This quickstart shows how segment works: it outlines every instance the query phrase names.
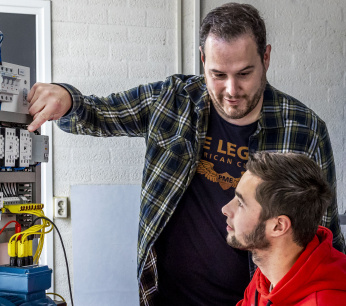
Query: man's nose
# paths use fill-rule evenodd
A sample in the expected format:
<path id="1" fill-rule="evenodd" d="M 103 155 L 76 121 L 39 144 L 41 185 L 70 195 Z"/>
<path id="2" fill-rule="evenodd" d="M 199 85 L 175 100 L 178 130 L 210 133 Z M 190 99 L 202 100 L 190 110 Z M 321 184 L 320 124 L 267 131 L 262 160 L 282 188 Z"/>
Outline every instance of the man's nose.
<path id="1" fill-rule="evenodd" d="M 233 206 L 234 199 L 232 200 L 228 203 L 222 207 L 222 212 L 225 216 L 229 217 L 233 217 L 234 213 L 234 204 Z"/>
<path id="2" fill-rule="evenodd" d="M 226 91 L 229 96 L 233 97 L 237 96 L 238 92 L 238 83 L 236 79 L 234 78 L 230 78 L 227 80 L 226 87 Z"/>

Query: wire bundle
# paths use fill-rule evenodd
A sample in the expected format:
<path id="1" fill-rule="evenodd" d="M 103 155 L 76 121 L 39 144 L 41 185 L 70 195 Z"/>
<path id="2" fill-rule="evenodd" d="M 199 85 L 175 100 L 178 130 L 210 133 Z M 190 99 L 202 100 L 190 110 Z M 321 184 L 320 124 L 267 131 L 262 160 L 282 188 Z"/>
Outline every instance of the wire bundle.
<path id="1" fill-rule="evenodd" d="M 24 231 L 20 231 L 20 224 L 16 221 L 11 221 L 6 224 L 0 232 L 0 235 L 9 223 L 16 222 L 16 233 L 10 239 L 8 245 L 8 253 L 10 257 L 10 265 L 15 266 L 31 265 L 33 262 L 38 263 L 43 248 L 44 240 L 44 235 L 51 232 L 54 227 L 58 234 L 61 242 L 64 254 L 66 265 L 69 289 L 72 306 L 74 305 L 73 301 L 71 284 L 68 263 L 65 249 L 61 235 L 54 222 L 45 216 L 42 209 L 35 210 L 33 207 L 37 207 L 39 205 L 44 206 L 41 204 L 25 204 L 23 205 L 9 205 L 13 207 L 11 210 L 9 206 L 2 209 L 9 209 L 12 213 L 19 214 L 21 213 L 21 208 L 29 207 L 29 210 L 25 211 L 25 214 L 31 214 L 37 216 L 32 222 L 30 227 Z M 30 261 L 30 256 L 32 259 L 32 240 L 34 235 L 39 235 L 40 237 L 38 246 L 33 260 Z M 36 221 L 42 219 L 42 224 L 35 225 Z"/>
<path id="2" fill-rule="evenodd" d="M 13 258 L 9 264 L 14 265 L 21 266 L 29 264 L 38 263 L 43 247 L 45 234 L 50 233 L 53 229 L 53 225 L 47 220 L 42 218 L 44 214 L 42 210 L 37 211 L 34 210 L 26 212 L 26 213 L 34 215 L 43 219 L 41 224 L 34 225 L 29 228 L 25 230 L 15 234 L 11 237 L 9 241 L 9 245 L 8 249 L 10 258 Z M 40 237 L 37 250 L 32 260 L 32 241 L 33 235 L 40 235 Z M 13 257 L 17 257 L 17 261 Z"/>
<path id="3" fill-rule="evenodd" d="M 0 186 L 0 192 L 3 192 L 4 197 L 13 197 L 18 195 L 17 190 L 17 184 L 15 183 L 1 183 Z"/>

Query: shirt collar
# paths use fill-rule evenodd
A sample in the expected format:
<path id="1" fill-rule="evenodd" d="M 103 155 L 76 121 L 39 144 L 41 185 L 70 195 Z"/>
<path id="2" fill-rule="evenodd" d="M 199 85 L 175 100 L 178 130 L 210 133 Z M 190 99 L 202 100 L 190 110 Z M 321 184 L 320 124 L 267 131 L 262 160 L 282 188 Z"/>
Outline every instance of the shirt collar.
<path id="1" fill-rule="evenodd" d="M 262 110 L 260 119 L 259 121 L 261 126 L 268 129 L 273 128 L 277 128 L 284 127 L 285 125 L 282 113 L 282 107 L 280 102 L 279 93 L 277 90 L 268 83 L 267 84 L 264 93 Z"/>
<path id="2" fill-rule="evenodd" d="M 207 107 L 209 110 L 209 96 L 205 82 L 203 75 L 197 77 L 189 79 L 185 86 L 184 85 L 184 90 L 186 91 L 189 96 L 191 101 L 196 105 L 198 109 L 203 109 Z"/>

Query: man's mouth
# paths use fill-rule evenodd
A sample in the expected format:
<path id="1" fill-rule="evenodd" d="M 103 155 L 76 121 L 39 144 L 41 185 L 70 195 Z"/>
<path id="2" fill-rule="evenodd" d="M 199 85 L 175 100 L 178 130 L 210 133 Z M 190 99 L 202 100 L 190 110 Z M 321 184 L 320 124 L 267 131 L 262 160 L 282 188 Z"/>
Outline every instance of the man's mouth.
<path id="1" fill-rule="evenodd" d="M 233 105 L 239 104 L 241 102 L 242 98 L 243 97 L 234 97 L 230 98 L 225 98 L 223 99 L 227 102 L 226 103 Z"/>
<path id="2" fill-rule="evenodd" d="M 226 228 L 228 232 L 229 231 L 234 231 L 233 227 L 232 227 L 229 225 L 228 224 Z"/>

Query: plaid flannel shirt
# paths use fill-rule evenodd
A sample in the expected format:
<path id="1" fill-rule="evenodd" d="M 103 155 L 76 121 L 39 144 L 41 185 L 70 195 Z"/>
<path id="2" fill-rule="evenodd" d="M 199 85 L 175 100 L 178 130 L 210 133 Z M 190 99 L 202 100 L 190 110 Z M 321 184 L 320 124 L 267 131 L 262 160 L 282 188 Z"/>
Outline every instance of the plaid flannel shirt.
<path id="1" fill-rule="evenodd" d="M 140 218 L 139 222 L 137 270 L 141 305 L 155 305 L 155 297 L 158 290 L 158 279 L 154 243 L 167 223 L 192 179 L 201 158 L 206 135 L 210 106 L 210 100 L 203 76 L 194 76 L 174 75 L 163 81 L 140 86 L 121 93 L 113 94 L 107 97 L 84 96 L 75 88 L 67 84 L 59 84 L 69 91 L 73 100 L 73 106 L 69 113 L 56 122 L 61 129 L 70 133 L 103 137 L 120 136 L 139 136 L 146 138 L 146 152 L 142 183 Z M 264 95 L 263 107 L 256 132 L 249 138 L 249 154 L 258 151 L 293 152 L 305 154 L 317 162 L 324 172 L 332 188 L 336 189 L 335 169 L 331 145 L 325 123 L 312 111 L 295 99 L 279 91 L 267 84 Z M 340 229 L 336 196 L 323 218 L 321 225 L 331 228 L 334 236 L 333 244 L 339 250 L 344 251 L 344 240 Z M 250 274 L 254 273 L 255 267 L 249 256 Z"/>

